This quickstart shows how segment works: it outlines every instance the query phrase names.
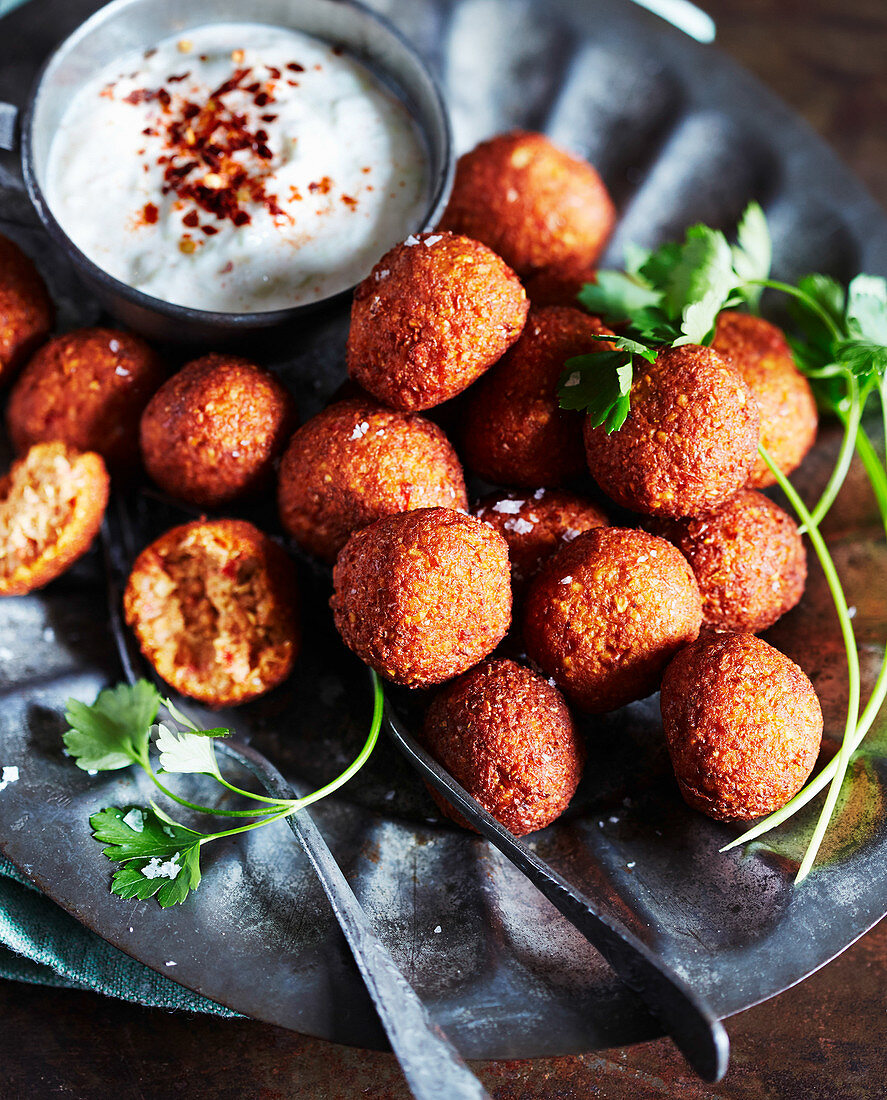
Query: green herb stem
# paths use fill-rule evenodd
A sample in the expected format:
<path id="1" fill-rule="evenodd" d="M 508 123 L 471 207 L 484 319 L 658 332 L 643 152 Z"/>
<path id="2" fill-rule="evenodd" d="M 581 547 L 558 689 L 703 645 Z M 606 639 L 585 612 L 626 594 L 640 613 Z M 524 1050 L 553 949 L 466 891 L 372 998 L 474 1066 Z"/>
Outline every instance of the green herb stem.
<path id="1" fill-rule="evenodd" d="M 254 818 L 260 814 L 276 812 L 276 808 L 282 805 L 281 801 L 274 802 L 275 810 L 262 811 L 258 810 L 226 810 L 194 803 L 179 796 L 165 786 L 159 779 L 153 769 L 149 759 L 137 759 L 136 761 L 142 768 L 162 793 L 172 801 L 195 812 L 224 817 L 247 817 Z"/>
<path id="2" fill-rule="evenodd" d="M 842 417 L 844 424 L 844 433 L 836 462 L 828 482 L 818 502 L 811 513 L 811 522 L 815 527 L 820 524 L 834 502 L 845 480 L 850 468 L 859 431 L 862 413 L 862 404 L 860 400 L 859 389 L 856 379 L 851 373 L 847 376 L 849 413 Z M 809 533 L 805 524 L 800 530 L 801 534 Z"/>
<path id="3" fill-rule="evenodd" d="M 263 796 L 257 793 L 248 791 L 231 784 L 220 775 L 214 776 L 219 783 L 230 791 L 241 796 L 266 804 L 272 807 L 278 807 L 293 806 L 297 804 L 299 800 L 291 799 L 276 799 Z M 276 812 L 272 809 L 268 809 L 269 813 Z M 267 812 L 265 811 L 255 811 L 258 812 Z"/>
<path id="4" fill-rule="evenodd" d="M 835 341 L 839 341 L 843 338 L 843 334 L 830 315 L 816 300 L 796 286 L 772 279 L 753 279 L 747 281 L 746 285 L 778 290 L 800 301 L 817 315 L 817 316 L 827 328 Z"/>

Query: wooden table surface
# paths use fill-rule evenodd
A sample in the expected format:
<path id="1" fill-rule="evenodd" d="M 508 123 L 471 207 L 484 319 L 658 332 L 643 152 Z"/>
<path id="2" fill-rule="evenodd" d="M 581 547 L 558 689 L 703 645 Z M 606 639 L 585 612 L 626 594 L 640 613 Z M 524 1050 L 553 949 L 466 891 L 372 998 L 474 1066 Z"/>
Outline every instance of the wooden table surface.
<path id="1" fill-rule="evenodd" d="M 227 1021 L 132 1007 L 92 995 L 0 982 L 0 1100 L 35 1100 L 55 1096 L 85 1100 L 164 1100 L 176 1097 L 265 1100 L 406 1100 L 408 1094 L 392 1056 L 343 1048 L 250 1021 Z M 494 1100 L 634 1100 L 666 1098 L 673 1100 L 873 1100 L 887 1095 L 887 924 L 883 923 L 823 970 L 786 994 L 727 1021 L 733 1049 L 729 1074 L 721 1084 L 709 1087 L 695 1080 L 666 1040 L 582 1057 L 477 1064 L 477 1070 Z M 885 207 L 887 199 L 887 0 L 700 0 L 717 21 L 719 46 L 749 68 L 804 116 L 840 152 Z"/>

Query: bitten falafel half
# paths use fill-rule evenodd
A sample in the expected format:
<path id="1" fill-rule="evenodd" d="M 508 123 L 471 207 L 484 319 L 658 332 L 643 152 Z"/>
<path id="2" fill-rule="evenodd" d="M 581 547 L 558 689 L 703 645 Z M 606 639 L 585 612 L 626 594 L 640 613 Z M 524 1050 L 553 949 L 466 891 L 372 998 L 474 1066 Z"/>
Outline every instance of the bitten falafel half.
<path id="1" fill-rule="evenodd" d="M 745 485 L 756 459 L 760 433 L 760 416 L 753 394 L 738 372 L 709 348 L 690 344 L 660 351 L 654 363 L 644 363 L 642 373 L 632 382 L 630 415 L 619 430 L 608 434 L 605 426 L 593 427 L 586 417 L 584 432 L 589 470 L 601 489 L 616 502 L 639 513 L 677 517 L 698 515 L 719 505 Z"/>
<path id="2" fill-rule="evenodd" d="M 159 487 L 172 496 L 203 507 L 219 507 L 267 487 L 272 482 L 275 460 L 285 447 L 296 423 L 295 404 L 290 394 L 271 373 L 242 358 L 230 355 L 209 354 L 187 364 L 158 390 L 145 409 L 140 426 L 140 445 L 147 472 Z"/>
<path id="3" fill-rule="evenodd" d="M 145 406 L 169 374 L 163 362 L 145 341 L 131 333 L 105 328 L 91 328 L 72 331 L 45 343 L 30 360 L 12 388 L 7 409 L 8 428 L 16 451 L 21 454 L 36 442 L 59 440 L 75 448 L 100 453 L 113 473 L 131 471 L 139 463 L 139 421 Z"/>
<path id="4" fill-rule="evenodd" d="M 60 442 L 34 444 L 12 467 L 10 471 L 0 482 L 0 596 L 22 595 L 45 585 L 59 576 L 88 551 L 99 530 L 108 500 L 109 479 L 102 457 L 92 452 L 80 453 Z"/>
<path id="5" fill-rule="evenodd" d="M 663 668 L 677 650 L 698 636 L 702 620 L 702 604 L 698 586 L 686 558 L 669 542 L 642 531 L 601 526 L 581 534 L 547 561 L 531 584 L 525 602 L 523 633 L 527 654 L 582 710 L 604 714 L 657 691 Z"/>
<path id="6" fill-rule="evenodd" d="M 547 827 L 566 809 L 579 783 L 586 752 L 561 693 L 543 678 L 512 661 L 505 659 L 485 661 L 444 687 L 431 704 L 424 723 L 423 741 L 427 749 L 491 815 L 517 836 Z M 444 814 L 461 824 L 467 824 L 444 797 L 428 788 Z"/>
<path id="7" fill-rule="evenodd" d="M 47 337 L 52 328 L 54 317 L 54 309 L 45 285 L 35 265 L 15 243 L 4 236 L 0 236 L 0 386 L 11 380 L 25 361 Z"/>
<path id="8" fill-rule="evenodd" d="M 526 295 L 515 273 L 491 250 L 479 242 L 445 232 L 412 236 L 386 253 L 354 292 L 347 348 L 348 375 L 384 405 L 404 411 L 419 411 L 433 407 L 457 395 L 497 361 L 520 334 L 529 308 Z"/>
<path id="9" fill-rule="evenodd" d="M 451 197 L 440 222 L 441 227 L 485 242 L 524 278 L 545 267 L 580 271 L 595 264 L 609 237 L 615 221 L 615 207 L 595 167 L 553 144 L 544 134 L 518 130 L 491 138 L 459 158 Z"/>
<path id="10" fill-rule="evenodd" d="M 281 521 L 288 533 L 306 550 L 331 563 L 351 534 L 386 515 L 432 506 L 468 510 L 462 469 L 457 456 L 440 427 L 419 416 L 387 409 L 367 399 L 355 398 L 335 403 L 311 419 L 295 433 L 285 453 L 279 470 L 278 499 Z"/>
<path id="11" fill-rule="evenodd" d="M 299 650 L 298 600 L 294 565 L 281 548 L 249 522 L 225 518 L 217 521 L 197 521 L 170 529 L 142 551 L 133 565 L 124 596 L 125 618 L 135 634 L 145 656 L 166 682 L 183 694 L 216 707 L 243 703 L 274 688 L 289 675 Z"/>
<path id="12" fill-rule="evenodd" d="M 586 471 L 581 416 L 559 407 L 557 384 L 570 357 L 613 349 L 611 344 L 594 338 L 613 334 L 600 320 L 580 310 L 560 305 L 530 311 L 523 333 L 500 361 L 466 397 L 462 451 L 466 466 L 489 482 L 507 485 L 556 487 Z"/>
<path id="13" fill-rule="evenodd" d="M 664 730 L 675 774 L 683 797 L 690 806 L 717 820 L 751 820 L 780 808 L 801 789 L 817 760 L 824 720 L 816 693 L 806 674 L 785 655 L 750 633 L 706 635 L 680 652 L 668 666 L 662 681 L 661 704 Z"/>
<path id="14" fill-rule="evenodd" d="M 816 404 L 809 382 L 799 371 L 783 333 L 774 325 L 760 317 L 728 311 L 719 315 L 712 348 L 741 374 L 756 399 L 761 415 L 761 443 L 783 473 L 788 474 L 797 468 L 815 441 L 818 423 Z M 749 476 L 748 487 L 757 488 L 773 485 L 776 479 L 760 455 Z"/>
<path id="15" fill-rule="evenodd" d="M 333 572 L 334 592 L 331 602 L 337 628 L 345 644 L 382 677 L 409 687 L 428 687 L 443 682 L 469 669 L 492 651 L 508 631 L 511 614 L 511 586 L 507 544 L 498 532 L 473 517 L 444 508 L 427 508 L 385 517 L 353 534 L 339 555 Z"/>
<path id="16" fill-rule="evenodd" d="M 786 512 L 762 494 L 753 490 L 742 490 L 718 507 L 695 518 L 653 521 L 651 530 L 673 543 L 688 558 L 702 593 L 704 623 L 715 630 L 757 633 L 766 629 L 797 604 L 803 595 L 806 579 L 806 552 L 796 524 Z"/>

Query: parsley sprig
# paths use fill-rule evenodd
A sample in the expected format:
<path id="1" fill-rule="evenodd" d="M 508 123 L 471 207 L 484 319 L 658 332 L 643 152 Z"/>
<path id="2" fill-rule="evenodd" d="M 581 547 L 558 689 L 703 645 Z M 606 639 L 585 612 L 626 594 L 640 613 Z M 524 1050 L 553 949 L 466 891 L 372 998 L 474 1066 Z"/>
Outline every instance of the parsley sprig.
<path id="1" fill-rule="evenodd" d="M 873 395 L 880 405 L 883 430 L 887 441 L 887 279 L 860 273 L 845 288 L 826 274 L 810 274 L 793 284 L 770 279 L 771 238 L 763 210 L 753 202 L 743 214 L 733 246 L 720 231 L 699 224 L 688 230 L 683 243 L 668 243 L 651 252 L 634 247 L 627 252 L 625 271 L 603 271 L 578 294 L 581 305 L 621 331 L 613 341 L 617 349 L 568 359 L 559 387 L 560 407 L 585 411 L 594 425 L 605 425 L 608 433 L 619 430 L 629 414 L 634 366 L 638 358 L 652 361 L 659 349 L 687 344 L 711 344 L 719 312 L 741 306 L 757 313 L 765 288 L 787 295 L 793 327 L 788 335 L 798 367 L 810 381 L 820 407 L 838 416 L 845 430 L 836 463 L 818 502 L 809 511 L 791 484 L 762 447 L 759 451 L 797 514 L 819 560 L 836 609 L 848 660 L 848 707 L 840 752 L 790 801 L 723 849 L 749 842 L 785 821 L 828 786 L 824 805 L 795 879 L 800 882 L 809 874 L 833 814 L 849 764 L 887 697 L 887 655 L 863 712 L 859 713 L 861 688 L 857 644 L 840 579 L 819 527 L 838 495 L 856 451 L 868 475 L 887 535 L 887 470 L 863 427 L 863 413 Z"/>
<path id="2" fill-rule="evenodd" d="M 138 764 L 165 797 L 193 812 L 250 821 L 222 831 L 204 833 L 175 822 L 153 799 L 149 807 L 108 807 L 90 816 L 94 839 L 106 845 L 102 854 L 120 865 L 112 877 L 111 892 L 120 897 L 145 899 L 155 895 L 162 908 L 181 903 L 201 882 L 200 855 L 203 846 L 214 840 L 244 832 L 281 820 L 334 792 L 351 779 L 371 755 L 379 735 L 384 700 L 380 680 L 373 674 L 373 713 L 369 734 L 359 754 L 340 775 L 313 793 L 297 799 L 274 799 L 233 785 L 221 773 L 215 751 L 215 740 L 232 734 L 226 726 L 202 730 L 145 679 L 101 691 L 92 705 L 69 698 L 65 717 L 71 726 L 62 737 L 67 751 L 81 769 L 88 771 L 111 771 Z M 231 810 L 194 803 L 171 791 L 160 777 L 173 774 L 203 774 L 214 778 L 223 788 L 256 804 L 251 809 Z M 159 754 L 160 771 L 154 769 L 151 757 L 152 741 Z M 171 721 L 156 722 L 161 705 L 166 709 Z"/>

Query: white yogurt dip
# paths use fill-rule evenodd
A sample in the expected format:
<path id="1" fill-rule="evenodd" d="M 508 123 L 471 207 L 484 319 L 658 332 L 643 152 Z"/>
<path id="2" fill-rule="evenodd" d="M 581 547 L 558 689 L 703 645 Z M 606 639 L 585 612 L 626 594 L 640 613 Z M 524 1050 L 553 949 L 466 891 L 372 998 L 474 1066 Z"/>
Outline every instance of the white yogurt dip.
<path id="1" fill-rule="evenodd" d="M 48 204 L 64 231 L 93 262 L 120 281 L 168 302 L 211 311 L 255 312 L 281 309 L 325 298 L 362 280 L 379 256 L 419 224 L 428 193 L 427 166 L 422 142 L 407 111 L 368 70 L 333 46 L 301 33 L 262 24 L 232 23 L 203 26 L 159 43 L 153 50 L 123 56 L 80 89 L 68 107 L 49 150 L 45 190 Z"/>

